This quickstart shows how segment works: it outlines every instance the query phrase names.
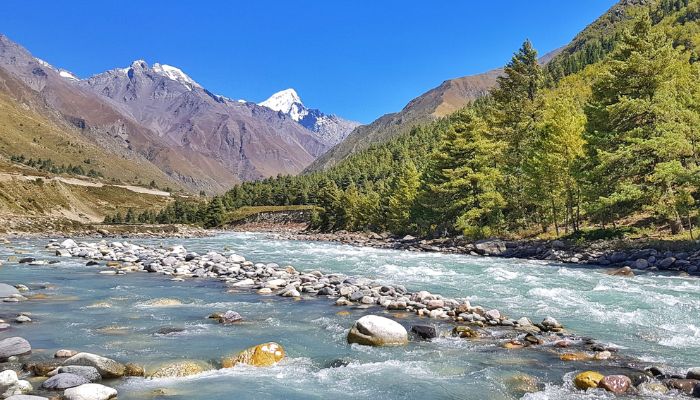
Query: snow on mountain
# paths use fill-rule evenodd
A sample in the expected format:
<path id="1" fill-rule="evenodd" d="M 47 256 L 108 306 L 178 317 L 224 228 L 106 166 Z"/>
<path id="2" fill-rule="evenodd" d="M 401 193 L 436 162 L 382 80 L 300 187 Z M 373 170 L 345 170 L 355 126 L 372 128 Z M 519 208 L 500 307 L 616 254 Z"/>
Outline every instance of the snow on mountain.
<path id="1" fill-rule="evenodd" d="M 272 109 L 272 110 L 281 112 L 290 116 L 294 120 L 298 122 L 306 115 L 309 113 L 295 90 L 290 88 L 276 93 L 266 100 L 258 105 Z"/>
<path id="2" fill-rule="evenodd" d="M 172 80 L 177 81 L 191 88 L 194 87 L 201 87 L 201 86 L 181 70 L 178 68 L 169 65 L 156 63 L 152 67 L 153 71 L 158 74 L 166 77 Z"/>
<path id="3" fill-rule="evenodd" d="M 350 134 L 351 131 L 360 124 L 356 122 L 346 120 L 334 115 L 327 115 L 316 109 L 310 109 L 305 106 L 297 93 L 294 89 L 290 88 L 276 93 L 266 100 L 258 104 L 258 105 L 272 109 L 288 116 L 293 120 L 315 133 L 324 140 L 333 144 L 337 144 Z"/>
<path id="4" fill-rule="evenodd" d="M 74 75 L 68 71 L 64 70 L 60 70 L 59 73 L 60 76 L 68 79 L 78 81 L 79 79 Z"/>
<path id="5" fill-rule="evenodd" d="M 55 67 L 49 63 L 41 59 L 37 58 L 34 59 L 43 67 L 49 68 L 59 73 L 60 76 L 64 78 L 76 81 L 80 81 L 79 80 L 75 75 L 70 72 L 66 70 L 60 69 Z"/>

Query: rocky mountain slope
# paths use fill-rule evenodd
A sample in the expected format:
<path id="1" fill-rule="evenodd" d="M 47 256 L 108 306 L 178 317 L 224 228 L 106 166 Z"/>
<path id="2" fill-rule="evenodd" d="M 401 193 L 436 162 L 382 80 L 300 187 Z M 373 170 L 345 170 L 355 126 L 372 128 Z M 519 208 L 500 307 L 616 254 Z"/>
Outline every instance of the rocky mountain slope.
<path id="1" fill-rule="evenodd" d="M 181 160 L 174 156 L 161 161 L 171 175 L 176 176 L 191 187 L 218 192 L 226 189 L 240 181 L 258 179 L 279 174 L 293 174 L 300 171 L 328 148 L 331 144 L 321 139 L 289 117 L 249 102 L 232 101 L 209 92 L 177 68 L 159 64 L 149 65 L 139 59 L 126 68 L 111 70 L 77 82 L 78 86 L 106 99 L 166 143 L 168 148 L 175 149 L 186 157 L 189 162 L 200 169 L 201 173 L 194 176 L 183 174 L 179 169 Z M 201 182 L 209 180 L 209 187 L 203 186 Z"/>
<path id="2" fill-rule="evenodd" d="M 272 109 L 290 117 L 295 121 L 313 132 L 317 133 L 320 138 L 334 145 L 338 144 L 343 140 L 357 127 L 362 124 L 344 119 L 335 115 L 327 115 L 317 109 L 310 109 L 305 106 L 297 93 L 294 89 L 287 89 L 276 93 L 259 105 Z"/>
<path id="3" fill-rule="evenodd" d="M 135 171 L 147 171 L 149 177 L 159 175 L 159 181 L 173 187 L 183 187 L 190 191 L 222 192 L 238 182 L 282 174 L 297 174 L 334 144 L 333 140 L 307 128 L 290 116 L 250 102 L 235 101 L 213 94 L 177 68 L 162 64 L 149 65 L 142 61 L 136 61 L 126 68 L 114 69 L 82 80 L 31 55 L 28 51 L 0 34 L 0 74 L 15 83 L 0 88 L 0 94 L 34 112 L 52 119 L 65 130 L 113 156 L 140 165 Z M 9 158 L 12 154 L 2 153 Z M 82 161 L 76 158 L 73 163 Z"/>

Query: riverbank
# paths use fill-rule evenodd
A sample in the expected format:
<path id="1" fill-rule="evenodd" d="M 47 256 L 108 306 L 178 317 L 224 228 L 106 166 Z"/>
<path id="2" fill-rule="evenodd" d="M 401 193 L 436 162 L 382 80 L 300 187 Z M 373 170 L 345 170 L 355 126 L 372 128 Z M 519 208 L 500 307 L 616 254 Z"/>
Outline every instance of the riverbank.
<path id="1" fill-rule="evenodd" d="M 413 341 L 447 336 L 475 344 L 500 347 L 504 352 L 521 351 L 534 351 L 547 362 L 548 368 L 560 369 L 559 364 L 569 371 L 595 370 L 627 382 L 622 376 L 628 377 L 631 393 L 650 395 L 656 390 L 679 390 L 681 384 L 688 374 L 627 356 L 617 346 L 566 332 L 554 318 L 546 318 L 540 323 L 533 323 L 526 317 L 509 317 L 499 310 L 475 306 L 467 299 L 445 297 L 425 291 L 409 291 L 400 284 L 388 284 L 371 279 L 335 273 L 325 274 L 315 270 L 299 271 L 290 266 L 282 266 L 272 263 L 253 263 L 235 253 L 208 252 L 199 254 L 178 245 L 167 248 L 121 242 L 83 243 L 67 240 L 59 244 L 55 242 L 47 248 L 56 254 L 54 260 L 81 258 L 88 260 L 102 277 L 119 281 L 120 277 L 141 271 L 153 272 L 151 279 L 158 283 L 157 277 L 169 277 L 175 282 L 210 278 L 223 283 L 232 294 L 254 292 L 263 299 L 270 295 L 299 301 L 328 298 L 333 299 L 337 305 L 346 306 L 361 313 L 376 313 L 383 308 L 386 315 L 405 324 L 415 333 Z M 142 303 L 150 307 L 178 307 L 183 303 L 176 299 L 160 298 Z M 36 268 L 50 265 L 46 259 L 25 260 Z M 139 362 L 138 358 L 123 360 Z M 562 377 L 565 382 L 574 377 Z M 279 339 L 285 346 L 290 342 Z M 250 317 L 243 312 L 244 320 Z"/>
<path id="2" fill-rule="evenodd" d="M 643 240 L 604 240 L 582 243 L 574 243 L 561 240 L 522 240 L 516 241 L 496 240 L 469 241 L 463 238 L 420 239 L 410 236 L 399 238 L 374 233 L 352 232 L 319 233 L 302 230 L 278 229 L 265 225 L 254 231 L 269 233 L 286 240 L 302 240 L 339 243 L 356 246 L 417 252 L 437 252 L 478 256 L 540 260 L 580 265 L 652 272 L 662 271 L 682 275 L 700 276 L 700 242 L 666 243 L 662 246 Z M 245 228 L 258 228 L 249 226 Z"/>
<path id="3" fill-rule="evenodd" d="M 177 224 L 121 224 L 117 225 L 92 223 L 83 223 L 67 219 L 63 217 L 0 215 L 0 238 L 8 239 L 21 238 L 60 238 L 68 236 L 80 238 L 189 238 L 211 236 L 218 232 L 191 225 Z"/>

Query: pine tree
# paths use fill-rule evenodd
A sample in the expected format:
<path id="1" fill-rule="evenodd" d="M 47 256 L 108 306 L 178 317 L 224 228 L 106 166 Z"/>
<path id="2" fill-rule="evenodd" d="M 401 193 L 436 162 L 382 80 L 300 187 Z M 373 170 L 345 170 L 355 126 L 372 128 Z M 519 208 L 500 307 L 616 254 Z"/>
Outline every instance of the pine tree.
<path id="1" fill-rule="evenodd" d="M 683 188 L 688 177 L 698 173 L 697 127 L 700 120 L 697 106 L 698 68 L 690 64 L 688 55 L 673 47 L 671 42 L 660 33 L 652 31 L 650 18 L 644 15 L 624 36 L 618 48 L 613 52 L 605 70 L 593 85 L 593 99 L 588 110 L 587 146 L 590 163 L 589 186 L 594 200 L 592 211 L 601 221 L 612 221 L 639 211 L 650 211 L 669 224 L 674 232 L 682 228 L 681 211 L 687 202 L 687 190 Z"/>
<path id="2" fill-rule="evenodd" d="M 409 227 L 411 214 L 420 183 L 420 175 L 415 165 L 412 161 L 408 160 L 400 167 L 400 171 L 393 181 L 387 206 L 387 227 L 392 233 L 403 234 L 412 231 Z"/>
<path id="3" fill-rule="evenodd" d="M 224 222 L 224 215 L 225 211 L 221 197 L 217 196 L 212 199 L 207 208 L 205 220 L 204 225 L 209 228 L 218 227 Z"/>
<path id="4" fill-rule="evenodd" d="M 498 78 L 498 87 L 492 91 L 493 102 L 488 117 L 495 139 L 504 142 L 508 148 L 504 153 L 503 164 L 497 167 L 503 172 L 504 184 L 504 194 L 508 200 L 508 206 L 511 211 L 509 219 L 514 228 L 526 226 L 531 220 L 533 206 L 525 192 L 524 179 L 524 169 L 528 153 L 537 139 L 538 112 L 541 108 L 540 91 L 543 85 L 543 73 L 537 59 L 537 53 L 530 41 L 526 41 L 504 69 L 504 75 Z"/>
<path id="5" fill-rule="evenodd" d="M 560 234 L 559 223 L 564 220 L 564 227 L 568 230 L 570 225 L 574 230 L 578 230 L 579 218 L 579 189 L 577 179 L 579 160 L 583 155 L 583 135 L 586 121 L 584 107 L 590 96 L 590 88 L 584 77 L 573 75 L 560 81 L 558 87 L 549 91 L 543 98 L 541 117 L 538 122 L 536 139 L 529 149 L 524 166 L 526 192 L 530 202 L 536 205 L 541 216 L 544 230 L 552 223 L 558 236 Z"/>
<path id="6" fill-rule="evenodd" d="M 440 216 L 438 225 L 431 227 L 441 233 L 443 229 L 453 231 L 458 230 L 471 237 L 479 237 L 490 236 L 503 230 L 503 209 L 506 203 L 498 188 L 504 180 L 496 162 L 502 157 L 502 144 L 489 138 L 487 134 L 488 126 L 473 108 L 461 111 L 459 120 L 454 122 L 444 133 L 440 145 L 433 155 L 433 161 L 426 172 L 427 179 L 419 200 L 423 209 L 423 215 L 434 221 L 436 216 Z"/>

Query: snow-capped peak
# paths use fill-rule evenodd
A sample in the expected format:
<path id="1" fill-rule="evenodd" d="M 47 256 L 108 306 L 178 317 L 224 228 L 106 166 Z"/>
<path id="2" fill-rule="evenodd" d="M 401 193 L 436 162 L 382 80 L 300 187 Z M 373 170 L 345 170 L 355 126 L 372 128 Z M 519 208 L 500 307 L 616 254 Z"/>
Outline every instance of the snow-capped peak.
<path id="1" fill-rule="evenodd" d="M 302 102 L 296 91 L 290 88 L 276 93 L 266 100 L 258 104 L 273 110 L 281 112 L 290 116 L 294 121 L 300 121 L 308 112 Z"/>
<path id="2" fill-rule="evenodd" d="M 181 83 L 191 88 L 194 87 L 202 87 L 192 79 L 181 70 L 178 68 L 168 65 L 156 63 L 152 66 L 152 70 L 159 75 L 164 76 L 170 79 Z"/>

